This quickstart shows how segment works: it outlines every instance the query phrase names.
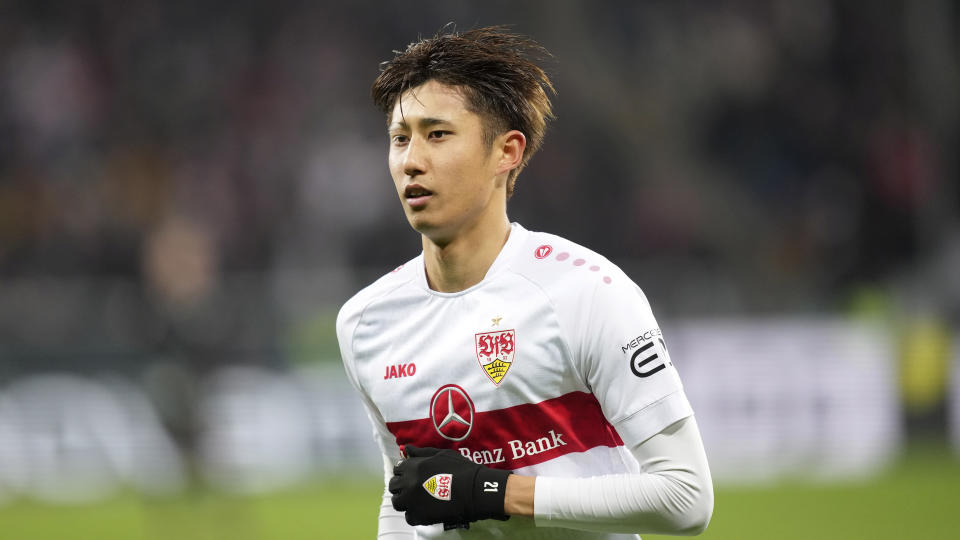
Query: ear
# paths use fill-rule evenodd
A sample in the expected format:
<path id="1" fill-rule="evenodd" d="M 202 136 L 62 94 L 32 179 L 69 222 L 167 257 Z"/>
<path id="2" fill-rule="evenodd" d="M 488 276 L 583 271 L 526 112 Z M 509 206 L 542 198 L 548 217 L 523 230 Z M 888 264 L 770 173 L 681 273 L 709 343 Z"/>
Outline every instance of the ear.
<path id="1" fill-rule="evenodd" d="M 512 170 L 519 166 L 522 162 L 526 143 L 526 138 L 523 133 L 517 130 L 511 130 L 499 136 L 496 143 L 500 150 L 500 157 L 496 172 L 498 175 Z"/>

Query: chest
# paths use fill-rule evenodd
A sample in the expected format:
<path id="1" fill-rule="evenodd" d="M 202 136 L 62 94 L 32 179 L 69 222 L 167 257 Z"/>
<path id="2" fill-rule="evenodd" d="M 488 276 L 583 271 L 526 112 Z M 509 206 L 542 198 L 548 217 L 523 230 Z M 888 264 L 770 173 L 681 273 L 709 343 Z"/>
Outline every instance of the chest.
<path id="1" fill-rule="evenodd" d="M 364 388 L 387 422 L 399 422 L 431 417 L 442 404 L 448 410 L 460 407 L 470 414 L 509 408 L 524 403 L 537 403 L 584 387 L 572 370 L 568 343 L 550 304 L 529 291 L 512 292 L 492 288 L 456 297 L 424 296 L 402 306 L 386 303 L 370 308 L 358 329 L 356 357 L 358 374 Z"/>

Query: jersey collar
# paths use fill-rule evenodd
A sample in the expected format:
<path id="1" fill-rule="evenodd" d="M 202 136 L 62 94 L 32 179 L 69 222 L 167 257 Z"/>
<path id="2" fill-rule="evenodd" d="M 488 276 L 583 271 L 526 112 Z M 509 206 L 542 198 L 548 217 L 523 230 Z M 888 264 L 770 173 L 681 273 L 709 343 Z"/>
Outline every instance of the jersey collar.
<path id="1" fill-rule="evenodd" d="M 436 296 L 443 297 L 454 297 L 466 294 L 483 286 L 510 264 L 520 246 L 524 244 L 524 240 L 529 233 L 520 223 L 512 222 L 509 237 L 496 258 L 481 281 L 475 285 L 462 291 L 447 293 L 436 291 L 430 288 L 427 282 L 425 266 L 425 257 L 422 251 L 418 259 L 418 275 L 417 280 L 421 288 Z"/>

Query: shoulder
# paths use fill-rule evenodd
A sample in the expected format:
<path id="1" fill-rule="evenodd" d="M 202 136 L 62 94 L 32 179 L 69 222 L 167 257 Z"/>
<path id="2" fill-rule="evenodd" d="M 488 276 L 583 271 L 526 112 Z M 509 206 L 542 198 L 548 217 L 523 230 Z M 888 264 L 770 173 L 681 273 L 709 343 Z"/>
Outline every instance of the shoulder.
<path id="1" fill-rule="evenodd" d="M 338 313 L 336 325 L 338 337 L 343 342 L 351 328 L 355 328 L 361 318 L 370 305 L 389 297 L 396 292 L 415 281 L 416 277 L 416 268 L 420 267 L 421 255 L 396 268 L 362 289 L 347 301 L 343 305 Z"/>
<path id="2" fill-rule="evenodd" d="M 637 287 L 617 265 L 595 251 L 562 237 L 545 232 L 525 231 L 525 235 L 511 266 L 511 271 L 536 284 L 552 297 L 577 297 L 604 289 L 619 290 L 625 287 L 631 289 Z"/>

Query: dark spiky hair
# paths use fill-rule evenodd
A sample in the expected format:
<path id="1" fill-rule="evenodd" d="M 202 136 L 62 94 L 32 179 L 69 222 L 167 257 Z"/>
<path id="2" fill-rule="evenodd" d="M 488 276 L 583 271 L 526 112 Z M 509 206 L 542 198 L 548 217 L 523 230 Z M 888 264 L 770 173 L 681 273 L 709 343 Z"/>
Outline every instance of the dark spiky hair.
<path id="1" fill-rule="evenodd" d="M 518 129 L 527 139 L 521 164 L 510 172 L 507 187 L 507 197 L 512 195 L 518 174 L 541 145 L 548 120 L 553 118 L 552 106 L 547 92 L 556 93 L 546 73 L 533 61 L 551 56 L 546 50 L 531 38 L 510 32 L 503 26 L 486 27 L 458 33 L 448 25 L 431 38 L 422 39 L 409 45 L 405 51 L 396 51 L 393 59 L 381 64 L 381 72 L 372 86 L 371 95 L 377 107 L 387 115 L 388 121 L 397 102 L 404 92 L 432 80 L 462 90 L 468 109 L 483 118 L 483 140 L 489 147 L 500 133 Z"/>

